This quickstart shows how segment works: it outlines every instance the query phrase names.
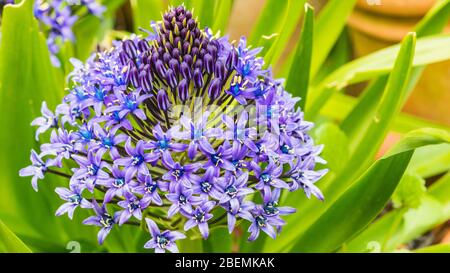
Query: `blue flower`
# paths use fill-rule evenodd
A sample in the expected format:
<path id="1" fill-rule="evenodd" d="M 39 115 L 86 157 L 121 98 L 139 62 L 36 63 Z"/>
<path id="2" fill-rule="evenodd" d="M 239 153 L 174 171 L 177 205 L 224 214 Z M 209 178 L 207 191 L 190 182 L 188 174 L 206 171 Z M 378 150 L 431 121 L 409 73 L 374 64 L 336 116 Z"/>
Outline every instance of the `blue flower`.
<path id="1" fill-rule="evenodd" d="M 186 231 L 193 228 L 193 227 L 198 226 L 200 232 L 205 239 L 208 238 L 209 234 L 208 220 L 209 220 L 214 216 L 209 212 L 214 208 L 215 202 L 213 201 L 208 201 L 197 207 L 189 213 L 184 211 L 183 212 L 184 215 L 190 219 L 185 223 L 184 227 L 185 232 Z"/>
<path id="2" fill-rule="evenodd" d="M 144 141 L 141 140 L 137 142 L 135 149 L 131 145 L 131 138 L 128 138 L 125 145 L 125 149 L 128 156 L 116 160 L 116 165 L 124 166 L 127 170 L 128 176 L 134 176 L 138 172 L 144 174 L 149 174 L 149 170 L 146 163 L 152 163 L 158 160 L 158 156 L 153 153 L 144 153 Z"/>
<path id="3" fill-rule="evenodd" d="M 182 143 L 177 143 L 172 140 L 172 135 L 170 129 L 168 132 L 164 133 L 159 123 L 154 127 L 154 128 L 152 132 L 155 138 L 155 140 L 151 140 L 146 144 L 146 148 L 150 150 L 154 150 L 157 153 L 163 154 L 161 153 L 180 152 L 185 151 L 187 147 L 187 145 Z"/>
<path id="4" fill-rule="evenodd" d="M 38 154 L 33 150 L 31 152 L 30 158 L 32 165 L 29 166 L 24 168 L 19 171 L 19 174 L 21 177 L 32 176 L 32 185 L 35 191 L 38 191 L 38 186 L 37 181 L 38 179 L 42 179 L 44 178 L 44 174 L 47 172 L 48 168 L 55 165 L 55 160 L 53 159 L 48 159 L 44 162 Z"/>
<path id="5" fill-rule="evenodd" d="M 174 136 L 179 139 L 183 139 L 190 140 L 188 151 L 188 155 L 191 160 L 194 158 L 199 148 L 203 151 L 211 153 L 215 152 L 212 146 L 207 139 L 217 136 L 220 131 L 216 129 L 207 127 L 207 121 L 210 114 L 209 112 L 205 112 L 202 116 L 200 120 L 195 123 L 190 119 L 184 115 L 180 118 L 180 122 L 186 131 L 182 132 L 179 131 L 178 126 L 174 127 Z"/>
<path id="6" fill-rule="evenodd" d="M 98 242 L 101 246 L 113 227 L 117 222 L 119 215 L 117 212 L 113 217 L 109 214 L 104 204 L 100 207 L 98 203 L 94 200 L 92 200 L 93 208 L 96 215 L 89 217 L 83 221 L 83 224 L 88 225 L 93 225 L 101 227 L 100 231 L 98 233 Z"/>
<path id="7" fill-rule="evenodd" d="M 143 199 L 139 200 L 135 195 L 129 192 L 124 192 L 125 201 L 120 201 L 119 200 L 118 205 L 124 209 L 121 213 L 119 219 L 119 225 L 123 224 L 129 220 L 131 216 L 134 216 L 136 219 L 141 220 L 142 218 L 142 211 L 146 209 L 147 208 L 149 204 L 149 200 L 147 199 Z"/>
<path id="8" fill-rule="evenodd" d="M 168 172 L 163 175 L 162 177 L 164 180 L 172 182 L 171 185 L 177 186 L 180 184 L 186 187 L 186 188 L 190 188 L 194 181 L 199 180 L 198 176 L 194 174 L 200 168 L 200 164 L 196 163 L 194 164 L 190 164 L 182 165 L 178 162 L 174 162 L 170 154 L 164 154 L 162 161 L 163 165 L 167 168 Z"/>
<path id="9" fill-rule="evenodd" d="M 277 216 L 269 217 L 265 215 L 264 211 L 260 208 L 255 208 L 252 212 L 252 219 L 251 224 L 248 230 L 251 233 L 248 239 L 250 241 L 256 240 L 259 236 L 261 230 L 268 235 L 273 239 L 277 238 L 276 237 L 277 233 L 275 228 L 280 227 L 286 223 L 282 219 Z"/>
<path id="10" fill-rule="evenodd" d="M 192 213 L 192 206 L 195 205 L 201 204 L 204 200 L 199 197 L 193 196 L 193 191 L 190 189 L 186 189 L 182 187 L 178 187 L 173 191 L 169 191 L 171 192 L 165 196 L 172 204 L 169 209 L 167 214 L 170 219 L 172 217 L 181 210 L 186 213 Z"/>
<path id="11" fill-rule="evenodd" d="M 97 152 L 99 153 L 94 154 L 94 152 L 90 151 L 87 156 L 87 157 L 79 155 L 73 155 L 72 158 L 79 164 L 80 168 L 74 169 L 73 180 L 78 180 L 82 179 L 85 183 L 86 186 L 89 191 L 93 192 L 94 188 L 96 184 L 97 180 L 104 180 L 109 178 L 109 174 L 103 169 L 112 170 L 109 164 L 103 161 L 102 162 L 103 153 Z"/>
<path id="12" fill-rule="evenodd" d="M 175 241 L 186 238 L 185 234 L 175 231 L 169 231 L 167 230 L 162 233 L 154 221 L 150 219 L 146 218 L 147 227 L 152 237 L 152 239 L 147 242 L 144 246 L 144 248 L 151 249 L 155 249 L 155 253 L 163 253 L 167 250 L 173 253 L 177 253 L 179 252 Z"/>
<path id="13" fill-rule="evenodd" d="M 152 202 L 159 206 L 163 206 L 163 202 L 159 193 L 159 191 L 168 191 L 167 183 L 160 181 L 153 181 L 151 175 L 138 174 L 138 179 L 139 184 L 133 188 L 133 192 L 134 192 L 143 196 L 142 199 L 148 201 L 150 205 Z"/>
<path id="14" fill-rule="evenodd" d="M 100 17 L 101 17 L 106 9 L 94 0 L 36 0 L 34 4 L 34 15 L 47 29 L 48 35 L 47 40 L 47 44 L 51 54 L 51 60 L 54 66 L 58 67 L 61 66 L 61 62 L 56 55 L 60 52 L 60 47 L 64 42 L 71 41 L 75 41 L 75 36 L 72 29 L 75 23 L 78 21 L 79 17 L 75 15 L 76 11 L 76 7 L 84 6 L 87 7 L 88 12 Z"/>
<path id="15" fill-rule="evenodd" d="M 72 219 L 74 212 L 77 207 L 80 207 L 84 209 L 92 208 L 92 204 L 88 201 L 82 196 L 83 188 L 78 187 L 76 186 L 72 186 L 71 189 L 63 188 L 64 187 L 59 187 L 55 189 L 56 193 L 60 196 L 60 198 L 68 202 L 60 206 L 57 210 L 55 214 L 56 216 L 60 216 L 66 213 L 68 213 L 69 218 Z"/>
<path id="16" fill-rule="evenodd" d="M 108 177 L 102 180 L 98 181 L 98 185 L 104 186 L 108 189 L 105 194 L 104 199 L 104 203 L 108 203 L 115 197 L 123 197 L 125 192 L 130 192 L 131 188 L 132 176 L 127 176 L 125 171 L 118 168 L 118 166 L 113 166 L 111 173 L 113 175 Z"/>
<path id="17" fill-rule="evenodd" d="M 43 116 L 39 117 L 32 121 L 31 125 L 34 126 L 39 126 L 37 130 L 36 129 L 36 133 L 35 137 L 38 142 L 39 138 L 39 135 L 45 132 L 51 128 L 57 128 L 58 126 L 58 118 L 54 115 L 52 111 L 49 110 L 45 101 L 43 102 L 42 103 L 41 112 Z"/>
<path id="18" fill-rule="evenodd" d="M 232 233 L 235 227 L 237 219 L 238 218 L 244 219 L 248 221 L 253 222 L 253 216 L 251 212 L 255 207 L 255 204 L 252 202 L 243 200 L 243 198 L 239 198 L 240 205 L 238 210 L 237 211 L 232 209 L 230 203 L 223 205 L 222 206 L 226 209 L 227 213 L 227 224 L 230 235 Z"/>
<path id="19" fill-rule="evenodd" d="M 249 175 L 247 173 L 243 173 L 237 177 L 233 175 L 227 176 L 229 177 L 220 178 L 217 184 L 220 189 L 221 195 L 219 201 L 220 205 L 221 204 L 229 202 L 231 210 L 236 213 L 240 207 L 240 202 L 243 199 L 241 198 L 254 192 L 253 189 L 248 188 L 247 184 Z"/>
<path id="20" fill-rule="evenodd" d="M 287 183 L 280 179 L 283 170 L 281 165 L 277 166 L 274 161 L 270 161 L 266 168 L 263 171 L 260 166 L 252 162 L 251 165 L 256 177 L 260 180 L 255 186 L 255 188 L 263 192 L 263 196 L 268 196 L 271 192 L 272 188 L 283 188 L 287 189 L 290 187 Z"/>

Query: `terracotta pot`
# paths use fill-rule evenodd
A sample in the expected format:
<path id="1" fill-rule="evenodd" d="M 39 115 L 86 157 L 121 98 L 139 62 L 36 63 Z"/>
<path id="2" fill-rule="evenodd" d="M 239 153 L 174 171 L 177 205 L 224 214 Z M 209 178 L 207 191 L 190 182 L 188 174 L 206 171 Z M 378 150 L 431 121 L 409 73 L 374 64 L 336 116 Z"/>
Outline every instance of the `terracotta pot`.
<path id="1" fill-rule="evenodd" d="M 410 31 L 414 29 L 414 27 L 436 2 L 436 0 L 358 0 L 356 9 L 349 20 L 350 34 L 353 45 L 355 57 L 360 57 L 393 44 L 400 42 L 405 35 Z M 413 114 L 445 124 L 450 125 L 450 111 L 448 106 L 450 103 L 450 61 L 446 61 L 428 66 L 425 70 L 423 75 L 405 106 L 404 111 Z M 450 26 L 445 30 L 450 32 Z"/>

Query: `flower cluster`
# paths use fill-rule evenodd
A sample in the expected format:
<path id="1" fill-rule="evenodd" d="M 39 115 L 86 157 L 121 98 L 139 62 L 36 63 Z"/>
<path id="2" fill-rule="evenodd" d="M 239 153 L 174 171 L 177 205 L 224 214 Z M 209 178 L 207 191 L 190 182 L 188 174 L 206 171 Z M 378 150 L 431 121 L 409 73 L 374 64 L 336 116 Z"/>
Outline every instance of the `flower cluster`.
<path id="1" fill-rule="evenodd" d="M 174 241 L 186 237 L 180 231 L 192 230 L 206 239 L 211 226 L 224 225 L 232 233 L 238 221 L 250 221 L 250 240 L 255 240 L 262 231 L 274 239 L 285 223 L 281 216 L 294 213 L 295 209 L 278 205 L 281 193 L 303 189 L 308 197 L 312 194 L 322 200 L 322 194 L 315 184 L 327 171 L 315 170 L 317 163 L 325 163 L 319 156 L 322 147 L 315 145 L 308 133 L 313 124 L 304 120 L 302 111 L 296 107 L 297 99 L 284 90 L 282 82 L 273 78 L 270 69 L 265 68 L 263 59 L 257 56 L 261 49 L 248 48 L 244 37 L 236 44 L 225 37 L 214 37 L 207 28 L 201 29 L 190 11 L 181 6 L 169 10 L 158 23 L 152 23 L 153 31 L 146 37 L 135 36 L 123 41 L 115 41 L 111 49 L 93 56 L 85 64 L 74 60 L 75 71 L 70 75 L 73 85 L 63 102 L 52 113 L 44 102 L 42 106 L 42 116 L 34 120 L 32 125 L 37 126 L 36 138 L 51 129 L 50 142 L 42 145 L 40 154 L 33 151 L 31 157 L 32 165 L 21 170 L 20 176 L 32 176 L 33 188 L 38 189 L 38 181 L 46 174 L 59 174 L 69 179 L 68 188 L 57 188 L 56 192 L 65 202 L 57 211 L 57 216 L 67 213 L 71 218 L 76 207 L 92 209 L 95 215 L 85 220 L 84 224 L 101 226 L 98 239 L 101 244 L 112 227 L 125 224 L 138 225 L 145 220 L 152 238 L 144 247 L 154 248 L 156 252 L 178 251 Z M 64 166 L 71 167 L 69 174 L 59 171 Z"/>
<path id="2" fill-rule="evenodd" d="M 89 13 L 99 17 L 101 17 L 105 9 L 105 8 L 94 0 L 36 0 L 34 6 L 34 15 L 48 30 L 47 44 L 51 54 L 51 58 L 53 65 L 59 67 L 60 65 L 60 61 L 56 56 L 60 51 L 61 44 L 67 41 L 74 42 L 75 38 L 72 30 L 73 26 L 79 18 L 78 11 L 80 8 L 85 7 Z"/>

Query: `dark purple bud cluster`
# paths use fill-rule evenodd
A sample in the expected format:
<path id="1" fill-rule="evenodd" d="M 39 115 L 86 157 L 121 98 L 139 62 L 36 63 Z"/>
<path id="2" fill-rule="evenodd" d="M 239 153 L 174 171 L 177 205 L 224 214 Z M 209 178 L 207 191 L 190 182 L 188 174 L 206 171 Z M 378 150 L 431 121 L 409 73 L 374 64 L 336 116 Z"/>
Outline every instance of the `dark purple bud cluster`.
<path id="1" fill-rule="evenodd" d="M 237 62 L 237 53 L 234 49 L 225 59 L 219 59 L 220 43 L 217 39 L 209 37 L 207 33 L 199 28 L 199 24 L 190 12 L 181 6 L 169 10 L 164 16 L 157 31 L 157 38 L 150 42 L 145 39 L 129 40 L 122 42 L 123 51 L 120 55 L 120 62 L 126 67 L 127 79 L 134 87 L 148 93 L 153 93 L 157 98 L 157 105 L 161 108 L 166 109 L 172 103 L 180 102 L 184 103 L 189 100 L 193 92 L 189 92 L 190 89 L 197 89 L 196 95 L 203 95 L 207 90 L 210 99 L 214 100 L 219 97 L 226 81 L 228 72 Z M 168 95 L 169 91 L 172 95 Z"/>

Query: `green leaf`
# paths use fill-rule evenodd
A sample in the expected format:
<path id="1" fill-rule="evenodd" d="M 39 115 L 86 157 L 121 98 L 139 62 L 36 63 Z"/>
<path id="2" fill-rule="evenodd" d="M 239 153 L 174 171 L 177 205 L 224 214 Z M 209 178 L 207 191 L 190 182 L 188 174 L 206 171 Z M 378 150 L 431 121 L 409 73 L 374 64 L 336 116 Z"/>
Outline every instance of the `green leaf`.
<path id="1" fill-rule="evenodd" d="M 220 1 L 216 1 L 215 14 L 215 20 L 212 28 L 213 32 L 217 32 L 220 31 L 222 35 L 226 33 L 225 32 L 228 26 L 233 5 L 233 1 L 231 0 L 222 0 Z"/>
<path id="2" fill-rule="evenodd" d="M 426 190 L 425 184 L 425 180 L 416 174 L 406 173 L 403 177 L 395 191 L 392 197 L 392 200 L 395 208 L 401 208 L 399 207 L 410 208 L 417 208 L 421 203 L 422 197 L 425 196 Z"/>
<path id="3" fill-rule="evenodd" d="M 450 174 L 448 174 L 434 183 L 424 198 L 422 198 L 420 206 L 416 209 L 397 209 L 389 212 L 372 224 L 363 232 L 348 244 L 343 250 L 347 252 L 358 252 L 365 251 L 368 243 L 373 242 L 378 242 L 384 251 L 391 251 L 395 249 L 400 245 L 408 242 L 435 227 L 450 219 Z"/>
<path id="4" fill-rule="evenodd" d="M 411 161 L 409 168 L 409 170 L 420 175 L 422 177 L 427 178 L 439 175 L 446 172 L 450 170 L 450 144 L 439 144 L 425 147 L 417 149 Z"/>
<path id="5" fill-rule="evenodd" d="M 377 108 L 365 131 L 360 133 L 357 138 L 353 138 L 350 143 L 351 155 L 350 159 L 346 164 L 347 168 L 342 173 L 343 179 L 339 180 L 346 184 L 344 181 L 349 181 L 348 173 L 352 177 L 359 175 L 361 171 L 365 169 L 373 160 L 374 156 L 385 137 L 392 121 L 399 111 L 402 105 L 406 91 L 406 86 L 407 80 L 410 74 L 415 43 L 415 34 L 409 34 L 402 44 L 402 48 L 397 58 L 395 68 L 390 76 L 385 90 Z M 342 189 L 341 182 L 335 181 L 332 187 L 334 192 L 338 191 Z"/>
<path id="6" fill-rule="evenodd" d="M 135 32 L 139 32 L 139 28 L 150 29 L 150 21 L 159 21 L 162 13 L 165 7 L 164 2 L 160 0 L 131 0 L 131 6 L 133 14 L 134 24 L 134 28 Z"/>
<path id="7" fill-rule="evenodd" d="M 390 150 L 386 156 L 397 153 L 407 150 L 414 149 L 418 147 L 435 144 L 444 143 L 450 143 L 450 132 L 445 130 L 436 129 L 430 128 L 425 128 L 413 131 L 405 135 L 402 140 L 398 143 Z"/>
<path id="8" fill-rule="evenodd" d="M 254 46 L 263 47 L 263 51 L 260 56 L 264 56 L 266 52 L 270 49 L 271 45 L 274 43 L 284 21 L 288 6 L 285 1 L 273 0 L 267 0 L 265 5 L 254 27 L 248 40 L 248 44 Z"/>
<path id="9" fill-rule="evenodd" d="M 309 119 L 316 116 L 319 113 L 320 109 L 330 97 L 333 93 L 341 90 L 348 85 L 353 84 L 372 79 L 385 74 L 393 69 L 394 60 L 396 55 L 399 51 L 399 45 L 394 45 L 348 63 L 329 75 L 320 85 L 312 90 L 309 102 L 307 106 Z M 450 52 L 446 49 L 450 47 L 450 34 L 441 34 L 418 39 L 413 67 L 421 67 L 430 64 L 443 61 L 450 59 Z"/>
<path id="10" fill-rule="evenodd" d="M 408 151 L 378 161 L 363 175 L 344 193 L 322 214 L 315 223 L 303 233 L 295 243 L 291 251 L 296 252 L 329 252 L 338 249 L 341 245 L 359 232 L 376 217 L 386 204 L 405 171 L 413 152 Z"/>
<path id="11" fill-rule="evenodd" d="M 4 252 L 11 253 L 31 253 L 31 250 L 12 232 L 0 219 L 0 254 L 1 252 L 6 253 Z"/>
<path id="12" fill-rule="evenodd" d="M 214 9 L 217 1 L 215 0 L 187 0 L 189 1 L 185 1 L 186 6 L 189 8 L 194 10 L 194 16 L 198 17 L 200 24 L 201 28 L 207 27 L 211 28 L 213 24 L 214 18 Z"/>
<path id="13" fill-rule="evenodd" d="M 442 218 L 442 205 L 435 199 L 429 196 L 425 196 L 422 201 L 420 206 L 416 209 L 401 209 L 392 211 L 385 215 L 369 227 L 357 237 L 346 245 L 344 251 L 349 252 L 359 252 L 364 251 L 370 242 L 378 242 L 382 251 L 385 252 L 394 250 L 400 245 L 408 242 L 416 238 L 440 222 Z"/>
<path id="14" fill-rule="evenodd" d="M 358 99 L 349 95 L 344 94 L 340 93 L 335 93 L 333 96 L 321 110 L 321 115 L 325 117 L 341 123 L 348 117 L 349 113 L 355 108 L 358 102 Z M 450 130 L 450 127 L 437 123 L 433 121 L 424 119 L 413 115 L 401 112 L 396 116 L 391 129 L 392 131 L 404 134 L 414 130 L 420 129 L 425 127 L 446 130 Z M 350 128 L 351 126 L 347 127 Z"/>
<path id="15" fill-rule="evenodd" d="M 302 109 L 306 103 L 309 84 L 310 70 L 313 45 L 314 9 L 309 4 L 305 4 L 305 13 L 301 36 L 296 48 L 292 66 L 286 83 L 286 90 L 301 98 L 299 104 Z"/>
<path id="16" fill-rule="evenodd" d="M 295 29 L 298 25 L 298 22 L 303 12 L 302 8 L 307 0 L 287 0 L 287 6 L 286 13 L 283 18 L 282 22 L 277 30 L 278 35 L 275 38 L 274 42 L 269 49 L 267 47 L 267 53 L 264 57 L 266 63 L 275 66 L 278 62 L 280 57 L 286 49 L 288 43 L 294 34 Z"/>
<path id="17" fill-rule="evenodd" d="M 177 241 L 177 244 L 179 249 L 181 253 L 203 253 L 203 239 L 191 239 L 187 238 L 187 239 Z"/>
<path id="18" fill-rule="evenodd" d="M 205 252 L 208 253 L 230 253 L 232 249 L 232 238 L 228 231 L 229 230 L 225 227 L 217 227 L 219 228 L 212 229 L 210 235 L 209 239 L 203 241 L 203 247 Z"/>
<path id="19" fill-rule="evenodd" d="M 387 76 L 382 76 L 371 83 L 366 89 L 355 106 L 342 122 L 340 126 L 349 138 L 350 139 L 355 139 L 362 131 L 367 129 L 368 125 L 369 125 L 377 106 L 377 102 L 379 102 L 383 93 L 379 91 L 385 88 L 388 78 Z"/>
<path id="20" fill-rule="evenodd" d="M 429 194 L 435 198 L 444 205 L 445 209 L 445 215 L 450 218 L 450 173 L 447 173 L 446 175 L 441 178 L 432 185 L 429 190 Z"/>
<path id="21" fill-rule="evenodd" d="M 320 68 L 320 69 L 316 74 L 314 78 L 312 78 L 312 86 L 316 86 L 326 78 L 330 74 L 337 69 L 344 65 L 348 62 L 352 60 L 352 46 L 348 32 L 347 26 L 343 31 L 324 63 Z"/>
<path id="22" fill-rule="evenodd" d="M 388 72 L 393 68 L 395 57 L 399 51 L 400 47 L 399 45 L 395 45 L 371 54 L 349 63 L 329 76 L 326 80 L 328 87 L 335 86 L 341 89 L 345 86 L 367 80 L 377 76 L 382 75 Z M 417 46 L 413 66 L 416 67 L 447 60 L 450 58 L 450 53 L 444 49 L 450 46 L 450 34 L 439 34 L 419 39 L 417 42 Z"/>
<path id="23" fill-rule="evenodd" d="M 315 47 L 313 53 L 311 71 L 311 76 L 314 77 L 317 73 L 326 59 L 339 37 L 346 24 L 348 18 L 353 10 L 356 0 L 348 0 L 344 1 L 338 0 L 330 0 L 328 3 L 320 13 L 315 25 L 314 36 L 314 43 Z"/>
<path id="24" fill-rule="evenodd" d="M 327 162 L 326 167 L 336 173 L 340 171 L 345 165 L 349 157 L 349 144 L 347 136 L 344 134 L 336 124 L 329 122 L 319 126 L 314 132 L 314 139 L 317 144 L 323 144 L 324 148 L 321 155 Z"/>

